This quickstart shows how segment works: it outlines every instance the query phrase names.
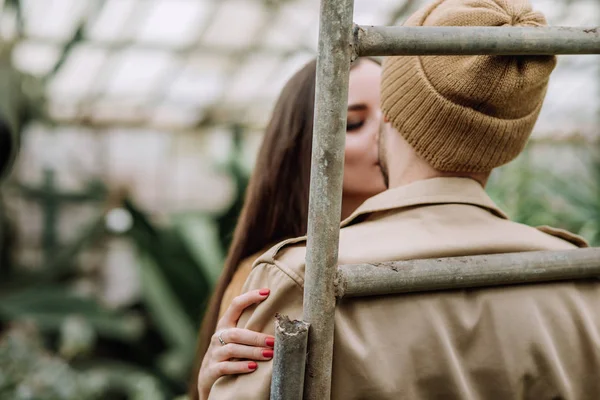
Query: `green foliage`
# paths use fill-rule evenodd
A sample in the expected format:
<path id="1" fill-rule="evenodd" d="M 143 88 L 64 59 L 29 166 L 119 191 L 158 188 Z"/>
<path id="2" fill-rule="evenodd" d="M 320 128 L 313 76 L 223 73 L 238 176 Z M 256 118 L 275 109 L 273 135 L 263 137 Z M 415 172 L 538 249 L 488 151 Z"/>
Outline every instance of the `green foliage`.
<path id="1" fill-rule="evenodd" d="M 561 192 L 565 200 L 569 206 L 568 210 L 568 214 L 571 218 L 573 228 L 578 227 L 577 232 L 589 240 L 592 245 L 596 246 L 600 246 L 600 149 L 590 151 L 590 156 L 589 167 L 586 173 L 572 179 L 561 182 L 555 186 L 556 190 Z"/>
<path id="2" fill-rule="evenodd" d="M 593 147 L 574 144 L 563 144 L 559 145 L 539 145 L 531 146 L 514 162 L 501 168 L 492 175 L 488 187 L 488 192 L 501 208 L 505 210 L 513 220 L 532 226 L 548 225 L 570 231 L 581 235 L 596 246 L 600 245 L 600 151 Z"/>
<path id="3" fill-rule="evenodd" d="M 97 362 L 92 365 L 71 365 L 63 359 L 48 352 L 45 348 L 42 337 L 34 326 L 25 324 L 12 327 L 0 340 L 0 399 L 13 400 L 98 400 L 110 398 L 119 398 L 124 395 L 128 398 L 138 400 L 163 400 L 166 395 L 157 379 L 143 370 L 118 363 Z"/>
<path id="4" fill-rule="evenodd" d="M 75 400 L 86 398 L 91 398 L 90 393 L 85 387 L 81 378 L 66 362 L 59 358 L 51 356 L 45 352 L 40 337 L 30 330 L 22 329 L 13 329 L 6 334 L 0 342 L 0 399 Z"/>
<path id="5" fill-rule="evenodd" d="M 27 355 L 28 345 L 22 345 L 19 338 L 23 331 L 11 333 L 3 343 L 6 352 L 21 351 L 24 355 L 21 359 L 8 356 L 0 359 L 0 370 L 23 370 L 5 380 L 14 382 L 2 387 L 0 398 L 18 398 L 19 383 L 36 386 L 23 377 L 56 364 L 55 371 L 64 371 L 62 376 L 44 381 L 47 397 L 23 397 L 34 399 L 152 399 L 166 399 L 185 392 L 194 355 L 197 333 L 203 312 L 221 268 L 226 248 L 242 205 L 248 178 L 235 153 L 242 148 L 238 142 L 227 168 L 238 190 L 233 203 L 219 215 L 194 214 L 174 215 L 169 226 L 157 226 L 145 212 L 131 199 L 124 199 L 122 207 L 132 218 L 132 226 L 123 236 L 134 244 L 138 251 L 138 266 L 142 292 L 139 302 L 126 308 L 109 309 L 94 297 L 77 294 L 73 289 L 73 282 L 80 272 L 76 267 L 76 258 L 81 250 L 108 237 L 111 233 L 106 231 L 104 214 L 90 222 L 72 243 L 56 250 L 51 260 L 40 268 L 25 273 L 19 268 L 2 268 L 0 272 L 5 272 L 0 287 L 0 329 L 16 322 L 27 322 L 36 327 L 36 344 Z M 73 387 L 71 391 L 57 394 L 61 387 Z M 51 360 L 41 364 L 40 358 Z M 31 335 L 22 340 L 34 340 Z"/>
<path id="6" fill-rule="evenodd" d="M 238 217 L 241 211 L 244 201 L 244 195 L 249 182 L 249 176 L 247 176 L 241 161 L 241 156 L 243 144 L 241 127 L 234 126 L 233 138 L 234 146 L 228 162 L 225 167 L 226 171 L 235 178 L 235 183 L 237 196 L 229 208 L 221 215 L 217 217 L 216 221 L 219 231 L 219 236 L 222 248 L 226 249 L 229 247 Z"/>

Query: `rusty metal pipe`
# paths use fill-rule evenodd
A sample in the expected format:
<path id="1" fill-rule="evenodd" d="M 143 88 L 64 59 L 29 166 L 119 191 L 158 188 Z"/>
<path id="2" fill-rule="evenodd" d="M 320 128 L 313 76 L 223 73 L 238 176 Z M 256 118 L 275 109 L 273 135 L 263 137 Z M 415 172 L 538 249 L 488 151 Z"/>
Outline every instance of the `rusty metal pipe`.
<path id="1" fill-rule="evenodd" d="M 565 27 L 442 27 L 362 26 L 354 25 L 354 58 L 361 56 L 437 55 L 540 55 L 563 54 L 600 54 L 600 27 L 583 28 Z"/>
<path id="2" fill-rule="evenodd" d="M 330 399 L 331 385 L 335 300 L 334 284 L 337 268 L 338 249 L 346 127 L 348 88 L 353 38 L 353 0 L 321 0 L 319 38 L 317 64 L 315 110 L 309 205 L 307 251 L 303 308 L 305 321 L 310 324 L 304 398 L 311 400 Z"/>
<path id="3" fill-rule="evenodd" d="M 600 277 L 600 248 L 589 248 L 564 251 L 512 253 L 503 254 L 404 261 L 397 261 L 369 264 L 343 265 L 339 267 L 336 283 L 336 297 L 341 298 L 396 294 L 431 291 L 495 286 L 593 278 Z"/>
<path id="4" fill-rule="evenodd" d="M 275 343 L 273 363 L 273 374 L 271 385 L 270 400 L 302 400 L 303 392 L 306 361 L 307 345 L 309 325 L 302 321 L 292 321 L 286 316 L 277 315 L 275 334 Z"/>

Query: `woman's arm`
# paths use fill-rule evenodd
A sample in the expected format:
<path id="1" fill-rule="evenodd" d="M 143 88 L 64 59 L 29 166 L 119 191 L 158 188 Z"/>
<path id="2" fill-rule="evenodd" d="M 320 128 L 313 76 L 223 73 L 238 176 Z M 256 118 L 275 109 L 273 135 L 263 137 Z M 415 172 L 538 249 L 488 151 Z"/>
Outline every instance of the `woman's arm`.
<path id="1" fill-rule="evenodd" d="M 281 261 L 276 265 L 262 262 L 254 267 L 246 282 L 244 289 L 249 291 L 267 287 L 272 291 L 267 299 L 254 307 L 248 307 L 242 314 L 238 322 L 238 327 L 273 336 L 275 332 L 275 317 L 277 313 L 288 316 L 292 320 L 296 319 L 301 320 L 303 315 L 303 287 L 287 273 L 291 271 Z M 273 364 L 271 360 L 267 361 L 258 361 L 258 369 L 251 374 L 243 374 L 232 377 L 225 376 L 217 380 L 210 390 L 209 400 L 268 400 L 270 395 L 270 388 Z"/>
<path id="2" fill-rule="evenodd" d="M 261 361 L 270 360 L 273 356 L 274 336 L 236 327 L 239 319 L 245 309 L 254 304 L 260 303 L 269 296 L 269 288 L 251 291 L 234 298 L 229 307 L 217 324 L 216 333 L 212 336 L 210 345 L 202 362 L 198 377 L 198 390 L 200 400 L 208 399 L 212 386 L 219 377 L 226 375 L 245 374 L 255 371 L 259 365 L 254 361 Z"/>

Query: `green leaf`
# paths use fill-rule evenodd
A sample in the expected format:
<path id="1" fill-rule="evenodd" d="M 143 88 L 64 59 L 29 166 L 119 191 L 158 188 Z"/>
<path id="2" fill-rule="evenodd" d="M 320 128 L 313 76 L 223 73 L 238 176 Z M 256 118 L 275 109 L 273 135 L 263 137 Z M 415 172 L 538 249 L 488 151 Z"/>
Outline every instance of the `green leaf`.
<path id="1" fill-rule="evenodd" d="M 169 344 L 173 347 L 184 350 L 191 350 L 195 341 L 196 333 L 194 328 L 195 324 L 191 321 L 182 308 L 181 301 L 177 296 L 176 292 L 169 287 L 161 270 L 148 255 L 140 254 L 140 273 L 145 302 L 148 307 L 156 327 L 163 335 Z M 190 360 L 193 356 L 193 351 L 190 351 L 191 355 Z"/>
<path id="2" fill-rule="evenodd" d="M 154 263 L 160 272 L 165 285 L 171 292 L 175 293 L 181 308 L 186 314 L 188 318 L 194 321 L 196 326 L 201 316 L 203 308 L 210 293 L 211 289 L 210 279 L 190 251 L 191 244 L 186 243 L 177 229 L 158 229 L 154 228 L 147 217 L 129 201 L 125 204 L 133 218 L 134 224 L 129 234 L 135 242 L 140 252 Z"/>
<path id="3" fill-rule="evenodd" d="M 202 273 L 208 276 L 213 287 L 221 272 L 224 259 L 224 253 L 219 241 L 219 234 L 216 225 L 208 216 L 199 215 L 177 215 L 172 217 L 174 225 L 180 236 L 189 248 L 192 255 L 201 269 Z"/>
<path id="4" fill-rule="evenodd" d="M 35 287 L 0 297 L 0 319 L 5 321 L 24 320 L 33 321 L 43 332 L 59 332 L 66 319 L 76 315 L 82 318 L 100 335 L 109 338 L 127 342 L 138 340 L 143 333 L 144 327 L 140 318 L 134 315 L 128 315 L 116 312 L 105 308 L 93 299 L 79 297 L 71 292 L 67 287 L 55 286 L 48 286 L 44 287 Z"/>

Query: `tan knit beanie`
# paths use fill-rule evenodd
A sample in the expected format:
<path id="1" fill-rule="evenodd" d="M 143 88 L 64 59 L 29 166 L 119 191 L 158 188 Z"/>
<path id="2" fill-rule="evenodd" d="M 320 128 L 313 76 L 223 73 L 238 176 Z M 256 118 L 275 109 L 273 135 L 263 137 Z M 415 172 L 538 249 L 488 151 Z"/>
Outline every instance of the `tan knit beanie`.
<path id="1" fill-rule="evenodd" d="M 384 114 L 420 156 L 438 170 L 450 172 L 487 172 L 514 159 L 523 149 L 534 127 L 544 99 L 549 77 L 556 64 L 556 58 L 552 56 L 403 56 L 387 58 L 383 64 L 381 101 Z M 418 11 L 406 22 L 405 26 L 542 26 L 547 24 L 542 14 L 533 11 L 527 0 L 438 0 Z"/>

